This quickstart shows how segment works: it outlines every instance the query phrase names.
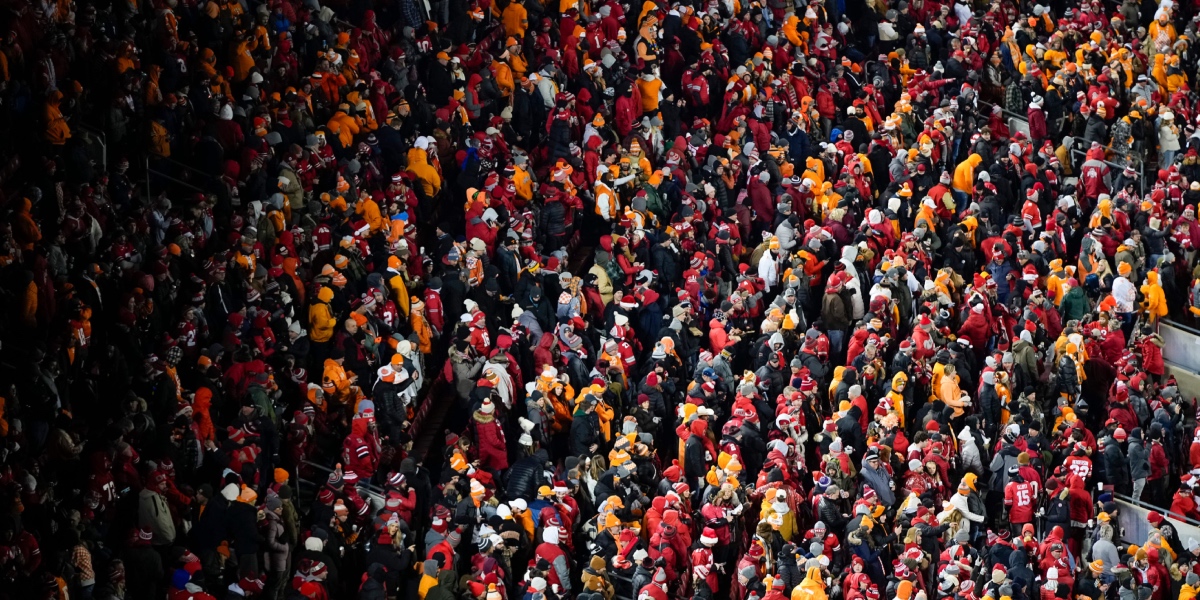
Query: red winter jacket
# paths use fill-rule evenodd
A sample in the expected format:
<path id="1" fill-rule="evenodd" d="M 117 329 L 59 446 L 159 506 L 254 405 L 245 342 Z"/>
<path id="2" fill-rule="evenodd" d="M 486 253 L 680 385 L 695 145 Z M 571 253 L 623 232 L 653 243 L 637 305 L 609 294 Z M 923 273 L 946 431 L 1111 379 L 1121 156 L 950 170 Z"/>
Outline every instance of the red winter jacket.
<path id="1" fill-rule="evenodd" d="M 836 117 L 837 111 L 837 107 L 832 94 L 828 89 L 823 88 L 817 93 L 816 102 L 818 112 L 822 118 L 832 119 Z"/>
<path id="2" fill-rule="evenodd" d="M 960 329 L 959 336 L 969 339 L 973 348 L 985 348 L 988 340 L 991 334 L 991 328 L 984 313 L 972 310 L 969 317 Z"/>
<path id="3" fill-rule="evenodd" d="M 490 471 L 500 471 L 508 468 L 507 449 L 503 430 L 492 414 L 486 414 L 480 411 L 476 411 L 473 416 L 473 423 L 476 434 L 477 449 L 481 466 Z"/>
<path id="4" fill-rule="evenodd" d="M 1033 140 L 1038 141 L 1045 139 L 1047 135 L 1047 126 L 1045 114 L 1040 108 L 1036 108 L 1030 107 L 1027 112 L 1029 127 L 1029 135 Z"/>
<path id="5" fill-rule="evenodd" d="M 1069 493 L 1068 497 L 1070 517 L 1072 521 L 1084 523 L 1093 517 L 1093 508 L 1090 494 L 1084 488 L 1084 481 L 1078 476 L 1070 473 L 1067 478 Z"/>
<path id="6" fill-rule="evenodd" d="M 1154 340 L 1156 338 L 1144 338 L 1141 343 L 1141 348 L 1143 359 L 1143 365 L 1146 372 L 1156 376 L 1163 376 L 1165 367 L 1163 361 L 1162 348 Z"/>
<path id="7" fill-rule="evenodd" d="M 761 180 L 756 177 L 751 177 L 748 186 L 748 194 L 750 198 L 752 207 L 756 214 L 755 222 L 769 225 L 774 222 L 775 214 L 775 208 L 770 189 Z"/>
<path id="8" fill-rule="evenodd" d="M 615 125 L 618 133 L 621 138 L 627 137 L 632 130 L 634 121 L 641 112 L 641 106 L 635 106 L 634 99 L 630 96 L 622 96 L 616 100 L 615 107 Z"/>

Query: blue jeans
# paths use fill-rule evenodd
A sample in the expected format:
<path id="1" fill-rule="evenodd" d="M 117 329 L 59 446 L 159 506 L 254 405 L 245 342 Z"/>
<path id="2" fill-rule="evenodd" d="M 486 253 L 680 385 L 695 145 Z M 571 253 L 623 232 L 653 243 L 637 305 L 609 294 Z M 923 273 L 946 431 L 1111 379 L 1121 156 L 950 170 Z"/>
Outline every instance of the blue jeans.
<path id="1" fill-rule="evenodd" d="M 968 207 L 970 200 L 970 195 L 967 194 L 958 190 L 951 190 L 952 197 L 955 202 L 955 213 L 959 214 Z"/>
<path id="2" fill-rule="evenodd" d="M 839 353 L 843 349 L 843 345 L 845 334 L 845 332 L 840 330 L 832 330 L 828 332 L 828 336 L 830 343 L 830 353 L 833 354 Z"/>

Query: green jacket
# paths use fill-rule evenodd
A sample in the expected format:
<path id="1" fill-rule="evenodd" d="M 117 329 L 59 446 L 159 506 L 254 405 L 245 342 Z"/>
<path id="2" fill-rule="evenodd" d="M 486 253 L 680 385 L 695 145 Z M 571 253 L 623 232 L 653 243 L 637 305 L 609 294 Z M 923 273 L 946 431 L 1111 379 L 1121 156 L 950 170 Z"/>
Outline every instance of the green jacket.
<path id="1" fill-rule="evenodd" d="M 455 571 L 449 569 L 438 572 L 438 584 L 428 590 L 425 600 L 456 600 L 457 596 L 457 575 Z"/>
<path id="2" fill-rule="evenodd" d="M 1059 309 L 1064 323 L 1071 320 L 1081 320 L 1089 311 L 1088 301 L 1081 287 L 1075 287 L 1070 289 L 1063 299 Z"/>

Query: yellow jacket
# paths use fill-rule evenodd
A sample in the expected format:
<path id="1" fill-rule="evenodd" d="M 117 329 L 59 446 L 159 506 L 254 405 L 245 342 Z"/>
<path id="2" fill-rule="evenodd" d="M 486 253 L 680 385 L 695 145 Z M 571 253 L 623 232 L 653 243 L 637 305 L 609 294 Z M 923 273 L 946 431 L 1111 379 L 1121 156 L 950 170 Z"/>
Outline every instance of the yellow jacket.
<path id="1" fill-rule="evenodd" d="M 370 102 L 365 101 L 356 90 L 347 94 L 346 98 L 348 103 L 354 106 L 362 105 L 358 111 L 360 127 L 367 132 L 371 132 L 378 129 L 378 123 L 375 117 L 374 108 Z"/>
<path id="2" fill-rule="evenodd" d="M 72 137 L 70 128 L 60 108 L 63 95 L 61 91 L 55 90 L 48 97 L 44 111 L 45 135 L 48 142 L 54 145 L 64 145 L 67 139 Z"/>
<path id="3" fill-rule="evenodd" d="M 982 163 L 982 157 L 976 153 L 972 153 L 969 157 L 957 166 L 953 178 L 953 188 L 964 193 L 971 194 L 973 190 L 976 168 Z"/>
<path id="4" fill-rule="evenodd" d="M 1061 68 L 1062 64 L 1068 58 L 1068 54 L 1061 50 L 1052 48 L 1046 50 L 1043 55 L 1044 59 L 1052 63 L 1056 69 Z"/>
<path id="5" fill-rule="evenodd" d="M 518 2 L 510 2 L 503 12 L 502 17 L 506 35 L 516 37 L 519 39 L 524 37 L 529 25 L 528 20 L 528 11 Z"/>
<path id="6" fill-rule="evenodd" d="M 353 143 L 354 137 L 360 132 L 361 127 L 358 121 L 343 111 L 339 110 L 329 119 L 328 126 L 331 131 L 335 132 L 342 147 L 349 148 Z"/>
<path id="7" fill-rule="evenodd" d="M 1181 588 L 1178 598 L 1178 600 L 1194 600 L 1200 592 L 1200 588 L 1194 587 L 1185 583 Z"/>
<path id="8" fill-rule="evenodd" d="M 791 14 L 785 22 L 783 26 L 783 31 L 787 39 L 793 46 L 800 47 L 805 45 L 803 40 L 801 39 L 798 27 L 800 20 L 795 14 Z"/>
<path id="9" fill-rule="evenodd" d="M 597 415 L 602 435 L 607 443 L 612 440 L 611 424 L 615 414 L 614 409 L 602 400 L 596 404 L 595 413 Z"/>
<path id="10" fill-rule="evenodd" d="M 323 388 L 325 388 L 327 395 L 331 393 L 339 399 L 348 391 L 351 383 L 347 372 L 342 365 L 332 358 L 327 358 L 323 365 Z"/>
<path id="11" fill-rule="evenodd" d="M 1168 307 L 1165 298 L 1165 294 L 1159 282 L 1159 274 L 1155 271 L 1151 271 L 1147 273 L 1146 279 L 1147 283 L 1141 286 L 1140 290 L 1144 297 L 1144 305 L 1148 314 L 1157 317 L 1165 317 L 1168 313 Z"/>
<path id="12" fill-rule="evenodd" d="M 907 384 L 908 378 L 907 374 L 902 371 L 895 374 L 892 380 L 891 389 L 886 397 L 891 401 L 893 409 L 897 416 L 901 427 L 905 425 L 904 399 L 903 392 L 898 390 L 897 387 L 902 384 Z"/>
<path id="13" fill-rule="evenodd" d="M 424 192 L 428 197 L 432 197 L 440 191 L 442 183 L 441 176 L 433 166 L 429 163 L 427 151 L 419 148 L 410 148 L 408 154 L 408 171 L 413 173 L 420 181 Z"/>
<path id="14" fill-rule="evenodd" d="M 379 206 L 372 198 L 366 196 L 357 203 L 355 213 L 362 216 L 368 225 L 369 230 L 372 235 L 379 232 L 383 228 L 384 223 Z"/>
<path id="15" fill-rule="evenodd" d="M 532 179 L 527 170 L 520 166 L 514 166 L 514 174 L 512 178 L 517 195 L 526 201 L 532 200 L 533 196 L 533 190 Z"/>
<path id="16" fill-rule="evenodd" d="M 941 379 L 939 390 L 939 398 L 945 404 L 954 410 L 953 417 L 958 417 L 963 415 L 965 406 L 961 400 L 962 392 L 958 384 L 958 380 L 957 376 L 944 376 Z"/>
<path id="17" fill-rule="evenodd" d="M 1165 61 L 1166 55 L 1161 53 L 1154 56 L 1154 63 L 1151 70 L 1151 77 L 1163 88 L 1167 87 L 1168 82 L 1167 78 Z M 1154 39 L 1152 35 L 1150 39 Z"/>
<path id="18" fill-rule="evenodd" d="M 234 70 L 234 82 L 243 82 L 249 75 L 250 71 L 255 65 L 254 57 L 250 54 L 259 46 L 257 40 L 252 37 L 237 44 L 233 53 L 231 64 Z"/>
<path id="19" fill-rule="evenodd" d="M 828 398 L 831 403 L 835 403 L 835 394 L 837 389 L 844 377 L 845 366 L 837 366 L 834 371 L 833 378 L 828 388 L 827 392 Z"/>
<path id="20" fill-rule="evenodd" d="M 791 592 L 790 600 L 828 600 L 828 596 L 825 590 L 825 586 L 819 568 L 815 567 L 808 569 L 806 578 Z"/>
<path id="21" fill-rule="evenodd" d="M 1046 280 L 1047 295 L 1052 299 L 1056 307 L 1061 305 L 1062 298 L 1065 294 L 1062 285 L 1069 279 L 1069 275 L 1065 271 L 1061 270 L 1061 259 L 1055 259 L 1051 265 L 1051 271 Z M 1060 268 L 1055 268 L 1054 262 L 1058 262 Z"/>
<path id="22" fill-rule="evenodd" d="M 1164 33 L 1172 45 L 1178 35 L 1172 22 L 1168 19 L 1165 25 L 1156 20 L 1149 25 L 1148 30 L 1148 43 L 1155 44 L 1157 36 Z"/>
<path id="23" fill-rule="evenodd" d="M 508 64 L 502 61 L 493 61 L 492 65 L 495 74 L 494 77 L 496 83 L 504 98 L 510 97 L 515 90 L 516 83 L 512 69 Z"/>
<path id="24" fill-rule="evenodd" d="M 521 78 L 526 76 L 529 71 L 529 64 L 527 59 L 523 55 L 510 53 L 508 65 L 513 74 L 514 83 Z"/>
<path id="25" fill-rule="evenodd" d="M 150 140 L 151 144 L 151 151 L 156 157 L 169 158 L 171 154 L 170 141 L 170 137 L 168 132 L 165 128 L 157 119 L 151 122 Z"/>
<path id="26" fill-rule="evenodd" d="M 313 342 L 320 343 L 328 342 L 332 337 L 334 328 L 337 322 L 333 317 L 329 303 L 333 297 L 333 292 L 330 288 L 322 287 L 318 294 L 318 302 L 310 306 L 309 315 L 309 326 L 310 338 Z"/>
<path id="27" fill-rule="evenodd" d="M 413 332 L 418 336 L 418 348 L 421 353 L 428 354 L 432 352 L 432 344 L 433 332 L 431 326 L 423 313 L 414 310 L 410 314 L 410 325 Z"/>
<path id="28" fill-rule="evenodd" d="M 410 297 L 403 276 L 393 271 L 394 275 L 387 280 L 389 289 L 392 293 L 396 304 L 401 313 L 407 317 L 410 312 Z"/>
<path id="29" fill-rule="evenodd" d="M 1177 72 L 1168 74 L 1166 87 L 1168 92 L 1171 94 L 1178 92 L 1187 82 L 1186 76 Z"/>
<path id="30" fill-rule="evenodd" d="M 788 512 L 780 514 L 782 520 L 782 524 L 777 532 L 785 539 L 792 539 L 799 530 L 794 512 L 789 509 Z M 760 519 L 763 521 L 778 513 L 774 510 L 773 503 L 764 497 L 761 505 L 760 514 Z"/>
<path id="31" fill-rule="evenodd" d="M 420 600 L 425 600 L 427 594 L 430 589 L 439 584 L 437 578 L 426 573 L 422 575 L 419 585 L 418 592 L 418 596 Z"/>

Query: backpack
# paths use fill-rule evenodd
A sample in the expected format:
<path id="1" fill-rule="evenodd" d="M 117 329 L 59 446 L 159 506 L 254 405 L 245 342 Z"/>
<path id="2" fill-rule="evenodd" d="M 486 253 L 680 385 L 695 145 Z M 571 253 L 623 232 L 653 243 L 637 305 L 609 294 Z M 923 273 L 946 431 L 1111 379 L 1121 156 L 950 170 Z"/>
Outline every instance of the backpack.
<path id="1" fill-rule="evenodd" d="M 625 280 L 625 273 L 621 268 L 615 256 L 613 256 L 604 266 L 604 270 L 614 285 Z"/>

